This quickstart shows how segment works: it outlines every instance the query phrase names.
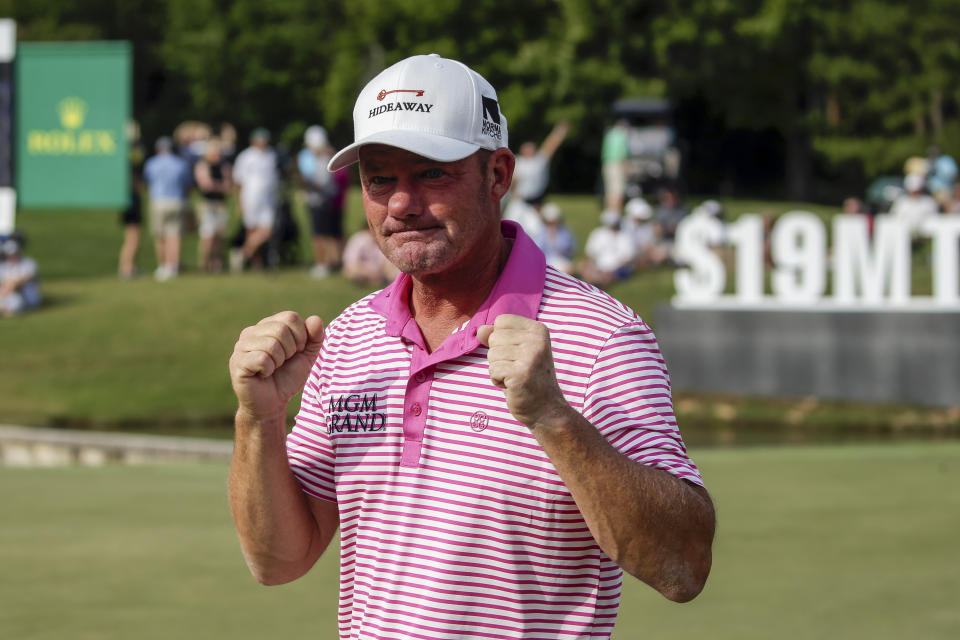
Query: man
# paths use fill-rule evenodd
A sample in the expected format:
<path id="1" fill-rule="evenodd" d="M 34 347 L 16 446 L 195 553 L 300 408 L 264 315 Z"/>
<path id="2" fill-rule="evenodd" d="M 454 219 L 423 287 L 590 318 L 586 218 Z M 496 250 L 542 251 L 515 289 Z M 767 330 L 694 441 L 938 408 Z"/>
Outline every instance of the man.
<path id="1" fill-rule="evenodd" d="M 9 317 L 40 306 L 42 299 L 38 279 L 38 270 L 36 262 L 31 258 L 22 255 L 22 239 L 17 233 L 9 237 L 0 238 L 0 316 Z"/>
<path id="2" fill-rule="evenodd" d="M 622 280 L 631 274 L 633 263 L 636 257 L 636 249 L 629 231 L 621 228 L 622 216 L 614 210 L 604 210 L 600 216 L 600 226 L 592 230 L 588 236 L 584 249 L 584 257 L 579 266 L 580 276 L 587 282 L 599 287 L 605 287 L 618 280 Z"/>
<path id="3" fill-rule="evenodd" d="M 574 234 L 564 221 L 562 210 L 557 204 L 550 202 L 543 205 L 541 211 L 543 225 L 539 233 L 531 237 L 544 254 L 546 264 L 566 273 L 572 273 L 574 268 L 573 261 L 577 246 Z"/>
<path id="4" fill-rule="evenodd" d="M 158 266 L 155 272 L 155 278 L 159 281 L 166 281 L 176 277 L 179 271 L 183 214 L 190 182 L 189 166 L 184 160 L 172 152 L 173 143 L 170 137 L 162 136 L 155 143 L 156 154 L 147 160 L 144 166 L 144 178 L 147 183 L 150 198 L 149 213 L 151 227 L 154 237 Z"/>
<path id="5" fill-rule="evenodd" d="M 276 215 L 277 203 L 277 188 L 279 180 L 276 154 L 269 145 L 270 135 L 267 129 L 261 127 L 253 130 L 250 139 L 250 146 L 238 154 L 232 175 L 239 190 L 238 202 L 246 235 L 239 257 L 232 261 L 231 270 L 240 270 L 245 262 L 261 265 L 260 249 L 270 240 Z"/>
<path id="6" fill-rule="evenodd" d="M 654 219 L 659 248 L 669 256 L 673 255 L 677 227 L 684 218 L 688 215 L 689 211 L 681 201 L 679 193 L 676 188 L 670 185 L 666 185 L 659 190 L 658 197 L 659 203 L 655 211 Z"/>
<path id="7" fill-rule="evenodd" d="M 566 136 L 570 126 L 565 122 L 560 122 L 553 128 L 539 148 L 534 141 L 527 141 L 520 145 L 519 154 L 516 158 L 511 188 L 503 214 L 503 219 L 517 221 L 528 235 L 535 238 L 544 231 L 544 222 L 542 218 L 542 207 L 548 190 L 550 175 L 550 160 Z"/>
<path id="8" fill-rule="evenodd" d="M 940 211 L 940 207 L 937 201 L 925 191 L 925 176 L 918 174 L 909 174 L 904 179 L 904 193 L 898 196 L 893 202 L 889 213 L 892 218 L 902 221 L 909 229 L 911 234 L 914 238 L 918 237 L 926 221 L 937 217 Z"/>
<path id="9" fill-rule="evenodd" d="M 235 452 L 229 479 L 231 505 L 247 564 L 261 583 L 293 581 L 309 569 L 341 528 L 340 637 L 511 638 L 609 636 L 615 621 L 623 568 L 677 602 L 698 594 L 710 569 L 714 517 L 711 502 L 675 428 L 666 370 L 650 331 L 629 309 L 599 291 L 545 265 L 543 255 L 515 223 L 499 221 L 499 201 L 509 190 L 514 162 L 495 91 L 483 78 L 458 62 L 432 55 L 407 58 L 376 76 L 361 93 L 354 109 L 355 141 L 332 158 L 331 171 L 358 161 L 367 222 L 382 251 L 402 272 L 392 285 L 355 303 L 325 329 L 320 318 L 284 311 L 242 331 L 229 366 L 238 401 Z M 285 404 L 303 389 L 303 400 L 294 431 L 286 437 Z"/>
<path id="10" fill-rule="evenodd" d="M 551 131 L 539 147 L 532 141 L 526 141 L 519 147 L 519 154 L 515 162 L 515 168 L 512 185 L 511 196 L 518 198 L 526 204 L 540 210 L 546 196 L 549 184 L 550 172 L 550 160 L 566 136 L 570 128 L 567 122 L 559 122 Z"/>
<path id="11" fill-rule="evenodd" d="M 633 260 L 633 266 L 639 269 L 662 264 L 668 257 L 668 253 L 657 244 L 657 237 L 653 220 L 653 209 L 644 198 L 639 196 L 629 199 L 625 205 L 625 214 L 622 224 L 622 231 L 631 241 L 634 255 Z"/>
<path id="12" fill-rule="evenodd" d="M 307 127 L 304 138 L 305 146 L 298 155 L 297 161 L 301 184 L 304 188 L 306 204 L 310 217 L 312 233 L 312 243 L 315 263 L 309 272 L 312 278 L 324 278 L 340 265 L 344 242 L 343 223 L 343 209 L 350 173 L 345 167 L 333 173 L 327 171 L 327 165 L 334 152 L 324 128 L 318 125 Z"/>
<path id="13" fill-rule="evenodd" d="M 604 191 L 605 210 L 612 210 L 620 213 L 623 209 L 628 177 L 629 139 L 629 122 L 625 119 L 620 119 L 604 133 L 601 148 L 601 168 Z"/>

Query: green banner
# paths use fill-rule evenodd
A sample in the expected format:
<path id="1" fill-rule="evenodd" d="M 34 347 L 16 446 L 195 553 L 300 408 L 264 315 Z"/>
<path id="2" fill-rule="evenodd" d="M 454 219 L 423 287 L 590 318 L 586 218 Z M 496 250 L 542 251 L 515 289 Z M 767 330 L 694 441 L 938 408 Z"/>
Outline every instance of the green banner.
<path id="1" fill-rule="evenodd" d="M 127 205 L 129 194 L 128 144 L 125 133 L 131 110 L 131 48 L 128 42 L 19 43 L 16 61 L 16 169 L 19 206 L 26 208 L 122 208 Z"/>

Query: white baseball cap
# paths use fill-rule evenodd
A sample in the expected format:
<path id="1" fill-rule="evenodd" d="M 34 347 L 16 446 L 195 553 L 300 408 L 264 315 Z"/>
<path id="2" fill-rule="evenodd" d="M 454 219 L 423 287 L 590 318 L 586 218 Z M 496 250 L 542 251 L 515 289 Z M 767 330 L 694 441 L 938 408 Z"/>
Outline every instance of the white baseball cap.
<path id="1" fill-rule="evenodd" d="M 334 171 L 357 162 L 360 147 L 369 144 L 383 144 L 400 148 L 440 162 L 450 162 L 462 159 L 482 148 L 492 150 L 508 146 L 507 120 L 500 110 L 496 92 L 486 80 L 461 62 L 430 54 L 409 57 L 384 70 L 366 85 L 357 99 L 353 113 L 355 140 L 331 159 L 327 170 Z"/>
<path id="2" fill-rule="evenodd" d="M 621 214 L 617 211 L 612 209 L 608 209 L 601 212 L 600 221 L 603 226 L 612 227 L 620 223 L 621 219 Z"/>
<path id="3" fill-rule="evenodd" d="M 560 208 L 557 204 L 551 202 L 543 205 L 540 212 L 543 219 L 547 222 L 555 222 L 560 220 L 562 216 L 562 212 Z"/>
<path id="4" fill-rule="evenodd" d="M 636 197 L 629 200 L 625 206 L 625 212 L 630 219 L 643 220 L 650 219 L 653 214 L 653 210 L 647 201 L 640 197 Z"/>
<path id="5" fill-rule="evenodd" d="M 315 149 L 322 148 L 328 146 L 329 144 L 327 133 L 323 127 L 318 125 L 312 125 L 306 129 L 304 139 L 305 144 L 308 148 Z"/>

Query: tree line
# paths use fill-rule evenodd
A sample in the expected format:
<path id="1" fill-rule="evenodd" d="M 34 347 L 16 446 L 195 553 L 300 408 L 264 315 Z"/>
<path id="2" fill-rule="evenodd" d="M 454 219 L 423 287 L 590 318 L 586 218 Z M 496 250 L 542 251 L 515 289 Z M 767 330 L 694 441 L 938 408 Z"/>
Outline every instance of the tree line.
<path id="1" fill-rule="evenodd" d="M 0 1 L 0 14 L 17 19 L 20 41 L 125 39 L 134 47 L 134 110 L 148 141 L 184 120 L 229 121 L 243 134 L 262 124 L 293 145 L 309 124 L 324 124 L 336 144 L 345 145 L 352 136 L 352 108 L 357 92 L 378 70 L 410 54 L 435 52 L 465 61 L 497 87 L 514 148 L 523 140 L 541 140 L 558 120 L 569 121 L 572 131 L 554 161 L 556 188 L 583 191 L 595 188 L 601 136 L 611 119 L 611 103 L 622 97 L 655 96 L 668 98 L 676 108 L 675 126 L 686 150 L 686 188 L 695 192 L 784 196 L 799 199 L 834 199 L 839 191 L 862 190 L 871 178 L 900 171 L 907 156 L 922 155 L 932 142 L 955 156 L 960 150 L 960 4 L 952 0 L 637 0 L 493 0 L 433 0 L 428 3 L 391 0 L 80 0 L 68 4 L 59 0 Z"/>

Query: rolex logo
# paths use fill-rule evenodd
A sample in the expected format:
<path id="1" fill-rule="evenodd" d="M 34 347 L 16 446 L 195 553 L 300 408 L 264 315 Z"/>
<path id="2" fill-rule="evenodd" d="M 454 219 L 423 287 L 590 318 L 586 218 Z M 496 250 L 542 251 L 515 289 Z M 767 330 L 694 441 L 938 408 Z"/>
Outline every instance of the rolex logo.
<path id="1" fill-rule="evenodd" d="M 81 99 L 76 97 L 68 97 L 58 102 L 57 109 L 62 126 L 67 129 L 77 129 L 83 125 L 88 109 L 87 103 Z"/>

